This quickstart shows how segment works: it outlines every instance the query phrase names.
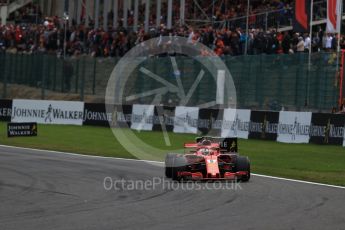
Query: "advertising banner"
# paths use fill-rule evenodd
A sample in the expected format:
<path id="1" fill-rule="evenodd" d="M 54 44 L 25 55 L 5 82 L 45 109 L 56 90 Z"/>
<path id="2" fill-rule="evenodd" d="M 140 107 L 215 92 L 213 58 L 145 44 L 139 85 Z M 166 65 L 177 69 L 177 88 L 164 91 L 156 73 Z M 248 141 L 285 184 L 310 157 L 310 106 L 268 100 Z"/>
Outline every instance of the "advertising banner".
<path id="1" fill-rule="evenodd" d="M 191 133 L 196 134 L 198 130 L 198 124 L 199 108 L 197 107 L 191 107 L 178 106 L 175 110 L 175 114 L 174 127 L 173 132 L 178 133 Z"/>
<path id="2" fill-rule="evenodd" d="M 295 112 L 281 111 L 279 114 L 279 120 L 277 142 L 292 143 L 309 143 L 309 132 L 311 121 L 312 113 L 310 112 Z"/>
<path id="3" fill-rule="evenodd" d="M 113 114 L 111 113 L 106 113 L 105 104 L 87 103 L 85 103 L 84 108 L 84 116 L 83 125 L 89 125 L 100 126 L 109 127 L 109 123 L 110 121 L 111 123 Z"/>
<path id="4" fill-rule="evenodd" d="M 274 140 L 274 142 L 277 138 L 277 132 L 279 120 L 279 112 L 259 111 L 251 111 L 250 125 L 249 130 L 249 134 L 248 138 L 251 139 L 255 139 Z"/>
<path id="5" fill-rule="evenodd" d="M 199 110 L 198 123 L 198 129 L 200 134 L 203 135 L 220 136 L 222 127 L 223 115 L 223 110 L 213 109 L 201 109 Z"/>
<path id="6" fill-rule="evenodd" d="M 175 111 L 175 107 L 159 106 L 155 106 L 154 110 L 153 125 L 153 130 L 156 131 L 166 131 L 170 132 L 173 131 L 174 125 L 174 119 Z"/>
<path id="7" fill-rule="evenodd" d="M 144 130 L 151 131 L 153 127 L 153 123 L 154 107 L 156 106 L 152 105 L 133 105 L 132 115 L 131 124 L 131 129 L 138 130 Z"/>
<path id="8" fill-rule="evenodd" d="M 313 113 L 312 115 L 310 131 L 310 139 L 309 143 L 322 144 L 328 144 L 343 145 L 344 128 L 345 120 L 345 115 L 341 114 L 329 114 L 317 113 Z"/>
<path id="9" fill-rule="evenodd" d="M 0 121 L 11 121 L 12 105 L 12 100 L 0 100 Z"/>
<path id="10" fill-rule="evenodd" d="M 236 137 L 246 139 L 248 139 L 251 112 L 250 110 L 232 109 L 224 109 L 223 122 L 221 136 L 224 137 Z"/>
<path id="11" fill-rule="evenodd" d="M 126 128 L 130 128 L 131 126 L 133 106 L 131 105 L 117 105 L 113 107 L 112 114 L 112 118 L 111 127 L 117 127 Z"/>
<path id="12" fill-rule="evenodd" d="M 15 137 L 32 136 L 37 136 L 37 123 L 8 123 L 7 126 L 7 136 L 10 137 Z"/>
<path id="13" fill-rule="evenodd" d="M 83 125 L 84 102 L 64 101 L 33 100 L 20 100 L 14 99 L 12 107 L 12 115 L 11 122 L 36 122 L 42 124 L 55 124 L 78 125 Z"/>
<path id="14" fill-rule="evenodd" d="M 292 21 L 293 31 L 298 32 L 305 33 L 309 32 L 310 25 L 311 1 L 309 0 L 295 0 L 295 7 L 293 16 Z"/>

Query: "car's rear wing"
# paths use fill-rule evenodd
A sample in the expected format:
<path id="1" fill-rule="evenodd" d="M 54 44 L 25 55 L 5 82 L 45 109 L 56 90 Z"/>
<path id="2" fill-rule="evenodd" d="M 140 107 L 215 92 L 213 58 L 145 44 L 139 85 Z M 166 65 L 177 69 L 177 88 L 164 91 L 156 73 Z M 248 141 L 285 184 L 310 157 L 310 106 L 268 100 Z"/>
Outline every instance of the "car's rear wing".
<path id="1" fill-rule="evenodd" d="M 225 152 L 236 152 L 238 151 L 237 138 L 229 138 L 213 137 L 206 136 L 202 137 L 197 137 L 196 139 L 196 143 L 200 143 L 205 140 L 208 140 L 212 142 L 213 143 L 218 143 L 219 145 L 220 151 Z"/>
<path id="2" fill-rule="evenodd" d="M 197 148 L 198 146 L 198 144 L 196 143 L 185 143 L 184 146 L 184 148 Z"/>
<path id="3" fill-rule="evenodd" d="M 202 146 L 201 142 L 196 142 L 198 143 L 186 143 L 184 144 L 184 148 L 197 148 L 201 146 Z M 214 148 L 220 148 L 220 147 L 219 143 L 213 142 L 212 142 L 210 146 L 209 144 L 209 147 Z"/>

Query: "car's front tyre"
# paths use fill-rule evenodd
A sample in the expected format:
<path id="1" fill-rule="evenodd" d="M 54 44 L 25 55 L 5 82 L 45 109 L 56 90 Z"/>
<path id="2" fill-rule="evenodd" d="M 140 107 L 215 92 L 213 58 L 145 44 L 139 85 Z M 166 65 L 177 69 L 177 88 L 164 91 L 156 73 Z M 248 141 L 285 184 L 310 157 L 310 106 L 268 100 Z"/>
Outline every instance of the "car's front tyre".
<path id="1" fill-rule="evenodd" d="M 249 181 L 250 177 L 250 162 L 248 157 L 240 156 L 238 156 L 236 160 L 236 164 L 235 171 L 237 172 L 241 171 L 245 171 L 249 173 L 245 176 L 242 176 L 240 179 L 240 181 L 245 182 Z"/>

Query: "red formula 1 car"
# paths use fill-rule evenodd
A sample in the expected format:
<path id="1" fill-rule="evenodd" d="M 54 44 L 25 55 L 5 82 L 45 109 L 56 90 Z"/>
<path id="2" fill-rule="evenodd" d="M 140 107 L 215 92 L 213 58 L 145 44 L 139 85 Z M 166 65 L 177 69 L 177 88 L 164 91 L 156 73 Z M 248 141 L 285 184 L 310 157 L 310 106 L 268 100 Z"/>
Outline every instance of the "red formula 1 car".
<path id="1" fill-rule="evenodd" d="M 237 152 L 237 138 L 225 138 L 203 137 L 196 138 L 196 143 L 188 143 L 183 146 L 190 151 L 183 154 L 177 154 L 171 153 L 167 154 L 165 161 L 165 171 L 166 177 L 171 178 L 174 180 L 179 180 L 183 179 L 188 180 L 220 180 L 224 179 L 229 180 L 240 180 L 244 182 L 248 181 L 250 178 L 250 163 L 248 157 L 240 156 Z"/>

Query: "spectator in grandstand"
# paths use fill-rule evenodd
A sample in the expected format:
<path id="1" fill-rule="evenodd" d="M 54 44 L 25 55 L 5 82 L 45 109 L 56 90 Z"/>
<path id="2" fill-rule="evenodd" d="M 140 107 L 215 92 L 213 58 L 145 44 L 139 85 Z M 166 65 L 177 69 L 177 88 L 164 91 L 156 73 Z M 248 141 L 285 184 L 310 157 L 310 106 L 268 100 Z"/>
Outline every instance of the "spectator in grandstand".
<path id="1" fill-rule="evenodd" d="M 263 30 L 259 30 L 255 32 L 254 31 L 253 49 L 253 53 L 256 54 L 260 54 L 265 53 L 269 54 L 273 52 L 273 49 L 277 48 L 274 46 L 275 40 L 271 31 L 264 32 Z"/>
<path id="2" fill-rule="evenodd" d="M 312 44 L 311 43 L 312 48 L 312 52 L 320 52 L 321 48 L 320 50 L 320 47 L 322 43 L 322 41 L 321 41 L 319 36 L 318 33 L 314 33 L 313 35 Z"/>
<path id="3" fill-rule="evenodd" d="M 279 54 L 283 54 L 284 52 L 282 44 L 283 42 L 284 35 L 282 33 L 278 32 L 275 38 L 276 39 L 275 43 L 277 47 L 276 48 L 276 53 Z"/>
<path id="4" fill-rule="evenodd" d="M 333 37 L 332 35 L 328 33 L 329 34 L 325 34 L 324 41 L 324 48 L 329 51 L 332 49 L 332 45 Z"/>
<path id="5" fill-rule="evenodd" d="M 308 51 L 311 42 L 313 52 L 318 52 L 323 48 L 329 51 L 334 50 L 337 44 L 337 39 L 325 33 L 319 28 L 318 32 L 314 34 L 312 40 L 309 35 L 302 35 L 289 31 L 282 33 L 278 32 L 274 29 L 262 30 L 264 26 L 256 28 L 260 20 L 253 14 L 249 19 L 251 27 L 248 35 L 239 25 L 228 23 L 228 27 L 208 26 L 204 28 L 177 26 L 170 30 L 165 28 L 166 18 L 162 16 L 162 26 L 145 33 L 142 28 L 137 32 L 126 30 L 122 25 L 122 20 L 119 21 L 119 27 L 114 31 L 110 25 L 112 25 L 113 12 L 109 12 L 109 30 L 105 31 L 103 28 L 93 29 L 94 22 L 90 22 L 91 27 L 82 23 L 78 25 L 71 21 L 66 34 L 66 54 L 70 56 L 82 54 L 86 54 L 96 57 L 113 57 L 122 56 L 133 47 L 141 42 L 153 37 L 170 35 L 185 36 L 191 43 L 200 42 L 207 46 L 220 56 L 227 55 L 244 55 L 246 40 L 248 45 L 248 54 L 285 54 Z M 14 26 L 0 26 L 0 47 L 10 52 L 18 52 L 33 53 L 37 52 L 63 55 L 65 38 L 64 21 L 56 16 L 38 20 L 38 24 L 27 23 Z M 250 12 L 254 14 L 269 10 L 278 10 L 279 15 L 278 19 L 283 22 L 291 12 L 291 1 L 270 0 L 258 1 L 252 0 Z M 226 7 L 222 4 L 214 4 L 215 20 L 229 20 L 235 17 L 246 15 L 246 3 L 238 0 L 228 2 Z M 29 9 L 22 11 L 22 19 L 27 14 L 41 15 L 37 7 L 29 5 Z M 191 0 L 186 0 L 186 14 L 198 13 Z M 202 1 L 200 7 L 206 12 L 208 16 L 212 16 L 212 8 L 207 1 Z M 129 12 L 128 26 L 133 25 L 133 13 Z M 179 16 L 179 7 L 174 5 L 174 15 Z M 155 16 L 154 12 L 149 20 L 152 26 L 155 22 Z M 145 10 L 144 5 L 140 5 L 139 14 L 143 15 Z M 345 45 L 344 36 L 340 42 L 343 48 Z M 162 12 L 166 10 L 167 5 L 163 3 Z M 179 18 L 175 18 L 176 23 Z M 121 11 L 119 17 L 121 18 Z"/>
<path id="6" fill-rule="evenodd" d="M 304 50 L 307 52 L 309 52 L 309 50 L 311 46 L 311 39 L 309 35 L 310 34 L 305 34 L 304 37 Z"/>
<path id="7" fill-rule="evenodd" d="M 343 35 L 341 36 L 340 45 L 341 49 L 345 49 L 345 35 Z"/>
<path id="8" fill-rule="evenodd" d="M 299 38 L 298 36 L 298 42 L 296 47 L 296 51 L 299 52 L 304 52 L 305 48 L 305 44 L 303 39 L 304 38 L 300 36 Z"/>
<path id="9" fill-rule="evenodd" d="M 291 38 L 290 34 L 286 31 L 284 34 L 282 41 L 282 46 L 283 52 L 284 54 L 288 54 L 291 47 Z"/>
<path id="10" fill-rule="evenodd" d="M 123 29 L 104 31 L 102 28 L 94 30 L 82 25 L 69 27 L 67 30 L 67 55 L 72 55 L 76 52 L 89 54 L 93 56 L 103 56 L 107 57 L 122 56 L 131 48 L 137 44 L 152 37 L 171 35 L 187 36 L 190 43 L 201 42 L 221 55 L 240 55 L 244 53 L 246 41 L 248 38 L 248 54 L 279 54 L 283 53 L 288 54 L 291 48 L 300 52 L 308 49 L 311 42 L 313 51 L 314 52 L 320 51 L 320 43 L 327 50 L 334 50 L 337 45 L 337 39 L 329 34 L 323 37 L 323 42 L 319 40 L 322 33 L 314 33 L 312 42 L 310 36 L 306 34 L 301 41 L 301 35 L 287 32 L 281 33 L 274 30 L 250 29 L 248 37 L 240 27 L 233 30 L 225 29 L 219 30 L 211 27 L 195 29 L 181 27 L 177 27 L 173 30 L 169 31 L 163 27 L 145 34 L 142 29 L 137 33 Z M 8 50 L 13 51 L 33 53 L 33 52 L 56 53 L 62 54 L 64 39 L 64 29 L 62 25 L 54 20 L 47 19 L 44 24 L 38 25 L 12 26 L 4 26 L 0 27 L 0 46 Z M 341 40 L 341 45 L 344 46 L 344 36 Z"/>
<path id="11" fill-rule="evenodd" d="M 224 55 L 225 47 L 224 42 L 221 36 L 218 36 L 216 39 L 215 45 L 215 49 L 214 51 L 216 55 L 220 56 Z"/>

